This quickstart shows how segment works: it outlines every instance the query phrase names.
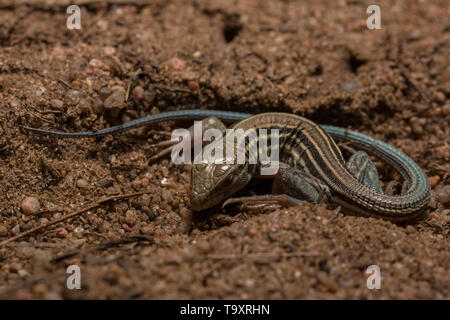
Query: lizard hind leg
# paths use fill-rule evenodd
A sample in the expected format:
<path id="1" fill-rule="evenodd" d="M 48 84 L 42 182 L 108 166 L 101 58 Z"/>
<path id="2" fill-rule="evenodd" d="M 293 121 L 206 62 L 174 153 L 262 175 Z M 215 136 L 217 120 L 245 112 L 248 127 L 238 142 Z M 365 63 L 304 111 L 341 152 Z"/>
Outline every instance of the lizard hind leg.
<path id="1" fill-rule="evenodd" d="M 384 193 L 383 192 L 379 178 L 378 170 L 372 161 L 367 153 L 363 151 L 357 151 L 350 157 L 346 164 L 347 169 L 354 175 L 356 179 L 366 186 L 380 193 Z"/>

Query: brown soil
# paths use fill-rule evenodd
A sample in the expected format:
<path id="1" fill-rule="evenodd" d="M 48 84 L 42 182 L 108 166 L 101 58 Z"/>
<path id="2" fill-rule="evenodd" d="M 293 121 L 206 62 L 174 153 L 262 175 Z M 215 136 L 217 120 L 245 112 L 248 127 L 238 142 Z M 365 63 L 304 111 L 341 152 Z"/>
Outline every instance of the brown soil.
<path id="1" fill-rule="evenodd" d="M 381 6 L 382 30 L 366 29 L 366 7 L 379 1 L 287 1 L 157 0 L 110 4 L 93 1 L 72 1 L 82 6 L 82 30 L 66 30 L 65 1 L 29 1 L 25 6 L 9 0 L 0 5 L 0 241 L 112 195 L 150 189 L 152 193 L 101 207 L 0 248 L 0 298 L 236 298 L 299 299 L 333 298 L 356 299 L 449 299 L 450 274 L 449 247 L 450 74 L 450 35 L 448 1 L 382 1 Z M 415 224 L 401 225 L 370 218 L 346 216 L 311 203 L 273 212 L 234 213 L 218 211 L 200 214 L 191 213 L 188 196 L 189 168 L 174 165 L 167 159 L 148 165 L 153 150 L 148 145 L 166 138 L 148 128 L 96 139 L 60 139 L 25 133 L 19 125 L 71 131 L 95 130 L 154 113 L 195 107 L 252 112 L 277 111 L 298 113 L 318 122 L 348 127 L 390 143 L 416 160 L 433 182 L 433 197 L 427 216 Z M 374 264 L 381 266 L 382 290 L 367 290 L 365 268 Z M 82 290 L 66 289 L 66 266 L 76 264 L 81 268 Z M 382 162 L 376 162 L 385 183 L 397 189 L 398 176 Z M 20 204 L 27 195 L 39 199 L 38 213 L 25 215 Z M 170 132 L 176 124 L 166 123 L 150 129 Z M 128 98 L 124 105 L 114 103 L 124 95 Z"/>

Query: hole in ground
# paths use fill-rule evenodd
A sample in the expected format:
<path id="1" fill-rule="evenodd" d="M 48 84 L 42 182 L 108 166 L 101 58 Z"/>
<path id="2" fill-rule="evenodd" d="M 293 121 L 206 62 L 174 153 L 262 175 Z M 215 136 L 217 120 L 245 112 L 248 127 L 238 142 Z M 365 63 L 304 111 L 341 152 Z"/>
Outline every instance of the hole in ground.
<path id="1" fill-rule="evenodd" d="M 353 54 L 350 54 L 350 55 L 347 62 L 348 62 L 348 64 L 352 73 L 356 74 L 359 67 L 365 64 L 366 62 L 366 61 L 359 58 Z"/>
<path id="2" fill-rule="evenodd" d="M 243 26 L 239 21 L 239 16 L 237 15 L 226 16 L 223 31 L 223 35 L 226 42 L 229 43 L 234 40 L 235 37 L 239 34 L 243 27 Z"/>

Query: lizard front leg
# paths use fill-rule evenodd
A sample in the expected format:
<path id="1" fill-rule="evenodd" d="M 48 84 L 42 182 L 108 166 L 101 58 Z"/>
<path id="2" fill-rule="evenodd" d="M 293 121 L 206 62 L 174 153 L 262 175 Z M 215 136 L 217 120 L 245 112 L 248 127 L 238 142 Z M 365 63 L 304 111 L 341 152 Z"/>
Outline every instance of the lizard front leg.
<path id="1" fill-rule="evenodd" d="M 303 201 L 318 203 L 323 200 L 327 200 L 330 196 L 330 191 L 327 185 L 319 179 L 311 175 L 300 169 L 291 167 L 283 163 L 279 163 L 279 168 L 277 173 L 271 176 L 258 176 L 258 178 L 273 178 L 272 194 L 268 195 L 232 198 L 223 203 L 223 207 L 230 205 L 240 205 L 241 209 L 253 210 L 260 209 L 274 209 L 298 205 Z"/>
<path id="2" fill-rule="evenodd" d="M 278 172 L 274 175 L 269 177 L 274 179 L 272 190 L 272 195 L 255 196 L 235 198 L 228 199 L 222 206 L 239 205 L 241 209 L 253 210 L 263 209 L 265 210 L 298 205 L 302 200 L 314 203 L 320 203 L 321 201 L 330 199 L 331 194 L 327 185 L 321 180 L 300 169 L 291 167 L 284 163 L 280 163 Z M 368 187 L 373 189 L 378 192 L 383 193 L 380 183 L 378 172 L 375 166 L 366 152 L 362 151 L 356 151 L 350 158 L 346 164 L 346 168 L 354 175 L 356 179 Z"/>

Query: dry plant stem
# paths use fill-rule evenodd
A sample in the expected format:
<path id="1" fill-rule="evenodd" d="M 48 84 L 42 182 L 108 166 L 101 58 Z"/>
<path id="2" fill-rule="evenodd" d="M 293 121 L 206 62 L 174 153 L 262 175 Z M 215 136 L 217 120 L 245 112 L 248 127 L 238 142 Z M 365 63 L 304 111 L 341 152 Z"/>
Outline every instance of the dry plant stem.
<path id="1" fill-rule="evenodd" d="M 66 252 L 61 255 L 56 257 L 51 260 L 52 263 L 56 263 L 61 261 L 67 258 L 70 258 L 80 253 L 84 250 L 86 252 L 92 252 L 96 250 L 105 250 L 109 248 L 123 244 L 130 244 L 128 243 L 147 241 L 153 244 L 153 237 L 142 235 L 136 235 L 126 238 L 114 239 L 106 241 L 95 246 L 89 248 L 85 250 L 83 249 L 77 249 Z"/>
<path id="2" fill-rule="evenodd" d="M 84 208 L 61 217 L 57 219 L 53 220 L 46 224 L 44 224 L 28 230 L 17 235 L 0 242 L 0 247 L 24 237 L 33 233 L 71 218 L 79 215 L 87 211 L 95 209 L 107 203 L 115 201 L 133 197 L 145 194 L 151 193 L 153 191 L 141 191 L 143 192 L 138 192 L 121 195 L 113 196 L 107 198 L 99 201 L 88 206 Z"/>
<path id="3" fill-rule="evenodd" d="M 267 259 L 278 259 L 296 257 L 314 257 L 319 254 L 315 252 L 297 252 L 285 253 L 287 252 L 281 253 L 272 253 L 264 252 L 266 253 L 261 253 L 239 254 L 219 254 L 209 255 L 208 258 L 215 260 L 225 260 L 246 259 L 250 260 Z"/>

